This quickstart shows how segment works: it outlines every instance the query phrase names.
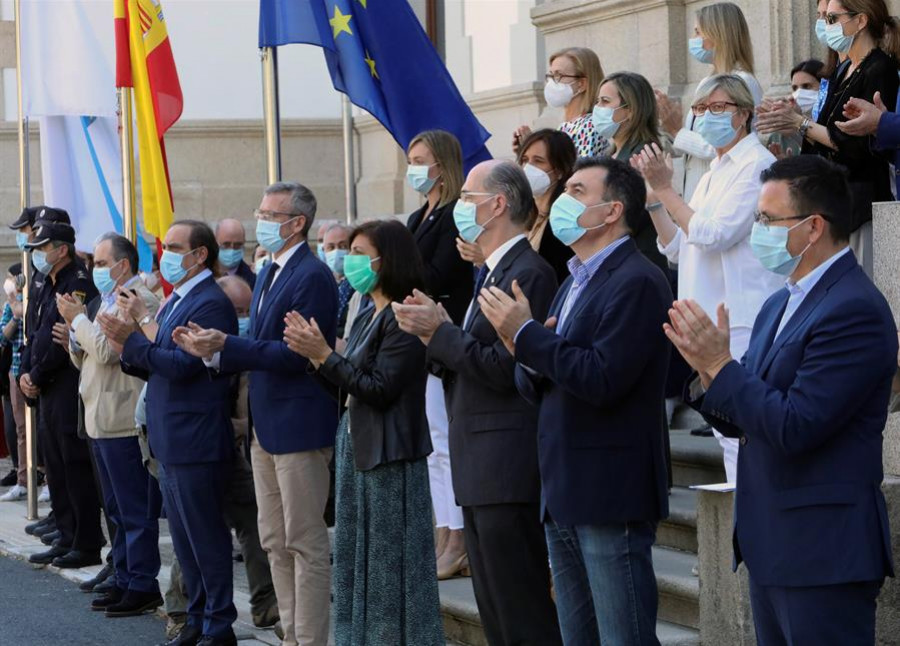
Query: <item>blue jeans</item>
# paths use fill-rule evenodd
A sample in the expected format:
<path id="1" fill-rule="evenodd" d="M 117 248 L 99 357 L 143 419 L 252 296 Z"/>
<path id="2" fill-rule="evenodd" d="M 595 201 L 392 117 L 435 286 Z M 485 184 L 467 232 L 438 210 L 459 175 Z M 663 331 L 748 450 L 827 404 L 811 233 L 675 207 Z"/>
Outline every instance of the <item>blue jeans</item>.
<path id="1" fill-rule="evenodd" d="M 655 634 L 658 600 L 651 548 L 655 541 L 656 523 L 646 522 L 598 525 L 561 526 L 551 520 L 545 524 L 545 528 L 556 596 L 557 612 L 564 644 L 570 646 L 658 646 L 659 642 Z"/>

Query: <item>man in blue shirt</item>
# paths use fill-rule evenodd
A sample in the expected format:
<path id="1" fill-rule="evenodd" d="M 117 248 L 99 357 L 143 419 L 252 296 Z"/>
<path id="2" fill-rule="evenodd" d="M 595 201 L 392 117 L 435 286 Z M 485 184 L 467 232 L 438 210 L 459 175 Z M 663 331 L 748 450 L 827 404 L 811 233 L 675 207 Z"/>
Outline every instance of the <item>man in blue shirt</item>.
<path id="1" fill-rule="evenodd" d="M 890 528 L 883 494 L 882 441 L 898 348 L 896 329 L 888 303 L 862 270 L 848 245 L 851 222 L 851 197 L 844 169 L 818 156 L 804 155 L 780 161 L 764 172 L 757 219 L 751 239 L 757 257 L 767 268 L 788 277 L 786 288 L 769 297 L 755 323 L 748 351 L 740 362 L 730 356 L 727 308 L 720 304 L 715 325 L 692 300 L 675 302 L 665 332 L 698 375 L 686 399 L 726 436 L 740 438 L 734 525 L 735 565 L 746 562 L 757 640 L 760 646 L 780 644 L 872 644 L 875 640 L 876 601 L 885 576 L 893 576 Z"/>

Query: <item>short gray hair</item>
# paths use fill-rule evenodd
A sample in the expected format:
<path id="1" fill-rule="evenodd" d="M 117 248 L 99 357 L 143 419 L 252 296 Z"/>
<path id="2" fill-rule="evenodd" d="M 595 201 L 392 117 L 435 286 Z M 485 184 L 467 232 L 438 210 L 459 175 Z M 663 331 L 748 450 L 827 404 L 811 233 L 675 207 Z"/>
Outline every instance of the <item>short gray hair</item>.
<path id="1" fill-rule="evenodd" d="M 323 236 L 327 234 L 331 231 L 335 229 L 339 229 L 345 232 L 349 235 L 353 233 L 354 227 L 343 223 L 337 222 L 339 223 L 332 223 L 327 226 L 326 227 L 323 233 Z"/>
<path id="2" fill-rule="evenodd" d="M 99 237 L 95 243 L 95 247 L 105 241 L 111 241 L 111 254 L 116 262 L 126 259 L 133 275 L 138 272 L 139 260 L 138 252 L 134 244 L 127 238 L 116 232 L 107 232 Z"/>
<path id="3" fill-rule="evenodd" d="M 311 228 L 315 218 L 317 207 L 317 202 L 315 197 L 311 190 L 299 183 L 295 182 L 275 182 L 267 187 L 264 192 L 265 195 L 288 193 L 290 195 L 291 211 L 293 214 L 306 216 L 306 220 L 302 235 L 306 238 Z"/>
<path id="4" fill-rule="evenodd" d="M 510 161 L 502 161 L 491 168 L 483 183 L 485 192 L 503 195 L 507 200 L 511 221 L 517 224 L 526 225 L 534 209 L 534 197 L 526 175 L 520 166 Z"/>
<path id="5" fill-rule="evenodd" d="M 699 84 L 694 95 L 693 103 L 704 102 L 708 99 L 710 95 L 718 89 L 722 89 L 730 98 L 732 102 L 736 104 L 739 109 L 749 110 L 750 114 L 746 126 L 747 131 L 750 132 L 755 108 L 755 102 L 751 91 L 748 85 L 740 76 L 732 74 L 721 74 L 708 77 Z"/>

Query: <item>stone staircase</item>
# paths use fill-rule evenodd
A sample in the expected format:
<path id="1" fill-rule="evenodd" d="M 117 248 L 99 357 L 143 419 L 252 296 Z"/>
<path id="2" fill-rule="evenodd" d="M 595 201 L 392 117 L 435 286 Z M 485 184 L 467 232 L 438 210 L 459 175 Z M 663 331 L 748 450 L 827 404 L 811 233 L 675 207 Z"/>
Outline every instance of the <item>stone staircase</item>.
<path id="1" fill-rule="evenodd" d="M 670 516 L 659 525 L 653 554 L 659 597 L 657 635 L 662 646 L 696 646 L 700 645 L 699 626 L 700 582 L 691 572 L 697 564 L 697 497 L 690 485 L 723 482 L 725 478 L 720 449 L 715 439 L 690 436 L 689 429 L 699 426 L 703 420 L 693 411 L 680 409 L 675 417 L 671 438 L 674 487 L 670 496 Z M 470 579 L 462 578 L 440 583 L 442 611 L 446 636 L 451 644 L 463 646 L 487 646 L 481 626 Z"/>

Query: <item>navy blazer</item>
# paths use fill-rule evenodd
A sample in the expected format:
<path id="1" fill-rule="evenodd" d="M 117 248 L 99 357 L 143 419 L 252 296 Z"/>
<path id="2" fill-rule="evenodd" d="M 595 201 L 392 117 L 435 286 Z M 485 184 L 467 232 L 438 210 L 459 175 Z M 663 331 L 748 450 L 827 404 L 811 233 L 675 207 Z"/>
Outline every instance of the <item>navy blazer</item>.
<path id="1" fill-rule="evenodd" d="M 308 243 L 303 244 L 295 251 L 259 305 L 262 289 L 267 283 L 268 274 L 276 269 L 274 263 L 267 264 L 257 278 L 251 305 L 249 337 L 229 336 L 220 357 L 220 370 L 228 372 L 249 371 L 249 400 L 253 431 L 262 448 L 272 454 L 284 454 L 334 446 L 337 423 L 337 405 L 333 399 L 308 371 L 309 361 L 289 349 L 283 340 L 285 315 L 291 311 L 297 311 L 308 320 L 314 318 L 330 346 L 334 347 L 336 334 L 338 301 L 336 284 L 330 269 L 311 252 Z"/>
<path id="2" fill-rule="evenodd" d="M 898 348 L 896 329 L 887 301 L 866 276 L 851 252 L 836 261 L 819 280 L 776 338 L 775 334 L 789 298 L 785 289 L 768 298 L 755 322 L 748 351 L 740 364 L 735 360 L 722 369 L 704 396 L 692 402 L 721 433 L 740 439 L 734 523 L 735 569 L 742 559 L 757 584 L 765 586 L 819 586 L 877 580 L 893 573 L 888 518 L 880 486 L 882 479 L 882 432 L 885 425 Z"/>
<path id="3" fill-rule="evenodd" d="M 236 269 L 235 275 L 243 279 L 253 289 L 255 285 L 257 277 L 256 275 L 245 261 L 241 260 Z"/>
<path id="4" fill-rule="evenodd" d="M 662 329 L 673 299 L 669 283 L 663 272 L 640 253 L 630 238 L 606 259 L 582 291 L 559 334 L 535 321 L 523 327 L 516 341 L 516 383 L 524 397 L 539 403 L 538 449 L 542 491 L 542 518 L 548 513 L 558 524 L 571 525 L 656 521 L 668 516 L 667 475 L 663 435 L 666 431 L 664 400 L 670 347 Z M 560 288 L 548 314 L 558 317 L 573 280 L 571 276 Z M 522 365 L 537 371 L 539 379 L 527 374 Z"/>
<path id="5" fill-rule="evenodd" d="M 188 464 L 230 460 L 233 453 L 233 431 L 230 416 L 230 376 L 211 373 L 201 360 L 179 349 L 172 339 L 172 333 L 176 327 L 193 322 L 205 328 L 214 328 L 230 334 L 237 333 L 237 320 L 234 307 L 211 275 L 196 285 L 178 304 L 169 317 L 170 304 L 160 311 L 160 326 L 154 343 L 140 332 L 131 333 L 125 343 L 121 361 L 144 372 L 148 378 L 146 405 L 149 444 L 154 456 L 164 464 Z"/>

